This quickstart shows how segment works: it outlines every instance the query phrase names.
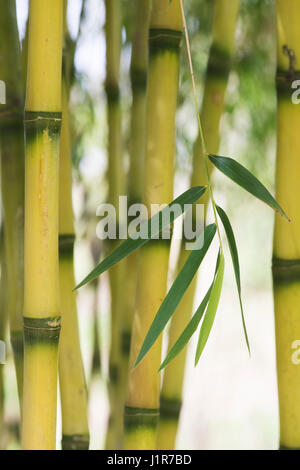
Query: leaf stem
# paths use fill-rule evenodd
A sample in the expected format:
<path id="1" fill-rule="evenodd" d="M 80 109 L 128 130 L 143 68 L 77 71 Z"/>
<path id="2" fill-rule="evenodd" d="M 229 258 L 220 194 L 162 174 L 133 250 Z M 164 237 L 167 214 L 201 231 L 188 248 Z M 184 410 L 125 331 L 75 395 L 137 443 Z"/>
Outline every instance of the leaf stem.
<path id="1" fill-rule="evenodd" d="M 188 30 L 185 15 L 183 4 L 183 0 L 180 0 L 180 5 L 185 36 L 189 65 L 192 83 L 195 106 L 198 124 L 201 147 L 204 158 L 206 173 L 208 184 L 209 192 L 212 203 L 213 211 L 220 245 L 220 249 L 223 254 L 222 240 L 219 227 L 216 209 L 216 204 L 214 198 L 209 171 L 208 164 L 208 154 L 202 125 L 199 110 L 197 96 L 196 86 L 191 53 L 190 43 Z"/>

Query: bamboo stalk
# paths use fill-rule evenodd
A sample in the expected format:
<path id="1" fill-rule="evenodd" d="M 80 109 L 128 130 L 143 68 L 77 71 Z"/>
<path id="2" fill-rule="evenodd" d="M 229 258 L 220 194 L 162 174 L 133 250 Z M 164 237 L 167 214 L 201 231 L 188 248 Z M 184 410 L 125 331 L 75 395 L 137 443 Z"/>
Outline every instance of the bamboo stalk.
<path id="1" fill-rule="evenodd" d="M 7 289 L 7 269 L 5 249 L 4 228 L 2 221 L 0 232 L 0 252 L 1 268 L 0 291 L 0 340 L 5 342 L 7 331 L 8 316 Z M 4 421 L 5 409 L 5 395 L 4 372 L 5 364 L 0 364 L 0 448 L 2 451 L 5 447 L 6 435 L 5 423 Z"/>
<path id="2" fill-rule="evenodd" d="M 93 345 L 92 362 L 89 382 L 91 383 L 95 377 L 102 373 L 101 366 L 101 346 L 99 338 L 99 323 L 98 314 L 99 316 L 98 309 L 98 282 L 96 279 L 91 286 L 92 290 L 93 302 L 93 314 L 94 318 L 93 325 Z M 98 257 L 96 263 L 99 259 Z"/>
<path id="3" fill-rule="evenodd" d="M 75 283 L 74 276 L 73 255 L 75 236 L 74 229 L 72 199 L 72 176 L 70 138 L 69 105 L 70 76 L 73 60 L 73 52 L 67 49 L 68 40 L 67 17 L 67 1 L 64 0 L 64 26 L 65 46 L 63 66 L 62 123 L 60 145 L 59 186 L 59 265 L 60 287 L 60 299 L 62 326 L 60 337 L 59 360 L 59 375 L 62 417 L 62 450 L 87 450 L 89 446 L 89 432 L 87 416 L 87 394 L 84 371 L 81 354 L 76 301 L 76 295 L 73 291 Z"/>
<path id="4" fill-rule="evenodd" d="M 1 0 L 0 5 L 0 76 L 6 85 L 6 104 L 1 106 L 0 123 L 1 167 L 1 186 L 5 228 L 5 239 L 7 262 L 8 288 L 8 305 L 11 342 L 14 356 L 20 403 L 22 402 L 23 363 L 23 326 L 22 322 L 23 300 L 23 275 L 24 263 L 23 259 L 24 215 L 24 136 L 23 113 L 23 89 L 21 77 L 21 57 L 17 25 L 15 0 Z"/>
<path id="5" fill-rule="evenodd" d="M 73 290 L 75 284 L 73 268 L 74 230 L 72 202 L 72 180 L 70 150 L 68 99 L 67 87 L 64 83 L 63 90 L 63 115 L 63 121 L 61 133 L 59 191 L 59 260 L 62 326 L 60 338 L 59 361 L 59 374 L 62 415 L 62 449 L 67 450 L 87 450 L 89 446 L 89 432 L 87 416 L 87 393 L 80 346 L 76 301 L 76 295 Z"/>
<path id="6" fill-rule="evenodd" d="M 179 0 L 175 0 L 171 3 L 167 0 L 154 0 L 151 17 L 149 34 L 150 54 L 147 105 L 147 129 L 144 185 L 144 201 L 149 211 L 151 204 L 169 203 L 173 197 L 173 186 L 175 139 L 175 118 L 177 103 L 179 68 L 179 47 L 182 34 L 182 23 Z M 159 396 L 160 376 L 157 371 L 160 363 L 161 345 L 159 340 L 137 368 L 133 369 L 136 358 L 146 334 L 166 292 L 169 257 L 169 242 L 155 241 L 143 247 L 140 253 L 136 304 L 131 345 L 129 379 L 125 416 L 125 449 L 154 449 L 159 412 Z"/>
<path id="7" fill-rule="evenodd" d="M 217 153 L 219 146 L 219 127 L 224 108 L 225 96 L 234 48 L 234 35 L 239 4 L 239 0 L 215 0 L 212 39 L 206 75 L 201 113 L 201 120 L 209 153 Z M 160 416 L 158 436 L 158 449 L 174 449 L 176 442 L 180 412 L 182 404 L 182 395 L 187 347 L 167 366 L 164 375 L 160 401 Z M 169 335 L 169 350 L 176 341 L 190 319 L 193 307 L 197 278 L 195 277 L 172 318 Z M 201 147 L 200 137 L 197 138 L 194 151 L 192 186 L 207 184 L 203 158 Z M 186 261 L 189 253 L 182 245 L 178 267 L 179 271 Z M 205 213 L 207 209 L 207 194 L 201 199 L 205 205 Z"/>
<path id="8" fill-rule="evenodd" d="M 121 35 L 121 0 L 106 0 L 106 68 L 106 83 L 108 130 L 108 179 L 109 189 L 108 202 L 116 208 L 116 213 L 119 214 L 119 196 L 123 194 L 124 188 L 124 172 L 122 148 L 120 95 L 119 85 L 120 75 Z M 120 263 L 110 270 L 109 274 L 111 297 L 111 341 L 109 365 L 109 381 L 110 415 L 106 443 L 106 449 L 120 449 L 122 445 L 123 424 L 122 413 L 123 406 L 122 395 L 121 358 L 121 329 L 120 324 L 123 306 L 123 299 L 124 263 Z M 113 250 L 116 245 L 116 241 L 109 241 L 109 250 Z"/>
<path id="9" fill-rule="evenodd" d="M 277 151 L 276 174 L 276 196 L 283 204 L 292 222 L 285 225 L 276 214 L 275 219 L 273 257 L 273 272 L 277 366 L 280 424 L 280 447 L 284 449 L 300 449 L 300 404 L 299 400 L 300 380 L 300 368 L 293 359 L 295 343 L 300 337 L 299 309 L 300 295 L 299 272 L 300 246 L 299 236 L 300 226 L 300 208 L 297 193 L 299 184 L 298 179 L 300 168 L 299 158 L 300 146 L 299 132 L 300 120 L 300 107 L 292 103 L 292 82 L 300 77 L 299 67 L 300 55 L 300 33 L 297 19 L 300 13 L 300 3 L 295 0 L 288 2 L 281 0 L 276 1 L 277 10 L 278 42 L 277 55 L 278 60 L 277 77 Z"/>
<path id="10" fill-rule="evenodd" d="M 147 87 L 148 49 L 148 35 L 150 15 L 151 0 L 136 0 L 133 2 L 134 16 L 133 22 L 135 26 L 132 43 L 132 50 L 130 74 L 131 78 L 132 98 L 131 117 L 130 140 L 130 167 L 128 177 L 128 188 L 127 192 L 129 201 L 129 206 L 141 203 L 143 194 L 143 183 L 146 137 L 146 109 Z M 127 258 L 126 265 L 125 289 L 126 295 L 124 301 L 124 312 L 122 324 L 122 369 L 124 394 L 126 395 L 132 325 L 135 304 L 137 280 L 137 269 L 138 253 L 135 252 Z"/>
<path id="11" fill-rule="evenodd" d="M 57 375 L 58 343 L 61 323 L 60 316 L 58 247 L 59 143 L 61 121 L 61 83 L 63 12 L 63 0 L 30 0 L 28 50 L 28 64 L 25 115 L 26 144 L 25 187 L 25 278 L 24 301 L 24 382 L 22 444 L 23 449 L 46 450 L 54 450 L 56 443 Z"/>

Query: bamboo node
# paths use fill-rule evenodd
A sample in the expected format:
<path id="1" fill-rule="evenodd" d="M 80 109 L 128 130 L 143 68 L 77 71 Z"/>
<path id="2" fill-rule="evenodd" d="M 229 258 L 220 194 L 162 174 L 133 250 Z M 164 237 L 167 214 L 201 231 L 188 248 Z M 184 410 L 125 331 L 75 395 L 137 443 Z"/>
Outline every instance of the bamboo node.
<path id="1" fill-rule="evenodd" d="M 24 332 L 25 348 L 29 345 L 42 344 L 53 344 L 57 345 L 59 338 L 61 327 L 61 316 L 53 316 L 55 317 L 39 318 L 33 318 L 25 317 L 23 318 Z"/>
<path id="2" fill-rule="evenodd" d="M 149 45 L 152 52 L 156 50 L 173 50 L 177 52 L 180 48 L 182 37 L 182 31 L 168 29 L 154 28 L 150 28 L 149 31 Z"/>
<path id="3" fill-rule="evenodd" d="M 63 434 L 61 444 L 62 442 L 62 450 L 88 450 L 89 448 L 89 435 L 83 435 L 75 434 L 73 435 L 64 435 Z"/>
<path id="4" fill-rule="evenodd" d="M 125 406 L 124 421 L 126 430 L 130 431 L 130 429 L 136 429 L 137 427 L 142 428 L 140 427 L 147 428 L 152 428 L 156 429 L 159 419 L 159 409 L 138 408 L 127 406 Z"/>
<path id="5" fill-rule="evenodd" d="M 300 259 L 291 260 L 287 259 L 281 259 L 274 257 L 272 262 L 272 266 L 273 278 L 274 282 L 291 282 L 295 281 L 300 280 Z"/>
<path id="6" fill-rule="evenodd" d="M 70 254 L 70 256 L 73 252 L 73 250 L 75 239 L 75 235 L 73 234 L 60 234 L 59 237 L 59 251 L 60 255 L 67 254 L 65 255 Z"/>
<path id="7" fill-rule="evenodd" d="M 177 399 L 172 399 L 161 397 L 160 402 L 160 412 L 161 416 L 165 418 L 177 420 L 179 417 L 181 409 L 182 404 L 181 400 Z"/>

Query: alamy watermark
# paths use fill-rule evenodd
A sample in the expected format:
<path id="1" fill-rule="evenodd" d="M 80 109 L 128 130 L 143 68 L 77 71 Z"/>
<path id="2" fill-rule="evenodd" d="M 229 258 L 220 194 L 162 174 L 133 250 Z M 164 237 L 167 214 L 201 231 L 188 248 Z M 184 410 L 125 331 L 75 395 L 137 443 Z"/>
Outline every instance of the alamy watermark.
<path id="1" fill-rule="evenodd" d="M 300 80 L 294 80 L 292 83 L 291 87 L 295 90 L 292 94 L 292 103 L 295 104 L 300 104 Z"/>
<path id="2" fill-rule="evenodd" d="M 204 204 L 185 204 L 184 207 L 176 203 L 169 206 L 166 204 L 151 204 L 149 211 L 144 204 L 133 204 L 128 206 L 128 196 L 119 196 L 118 206 L 116 209 L 113 204 L 104 203 L 99 205 L 96 211 L 96 215 L 101 218 L 96 227 L 96 234 L 99 239 L 122 240 L 129 238 L 146 240 L 151 239 L 171 240 L 172 236 L 176 239 L 184 239 L 184 247 L 188 250 L 196 250 L 202 248 L 204 240 Z M 173 233 L 171 228 L 173 220 L 178 219 L 183 216 L 182 225 L 182 230 Z M 165 227 L 161 232 L 160 227 Z"/>
<path id="3" fill-rule="evenodd" d="M 300 363 L 300 340 L 294 340 L 291 346 L 291 347 L 293 351 L 291 355 L 291 362 L 295 365 L 299 365 Z"/>
<path id="4" fill-rule="evenodd" d="M 0 340 L 0 363 L 1 365 L 6 364 L 6 343 L 4 341 Z"/>
<path id="5" fill-rule="evenodd" d="M 6 86 L 4 81 L 0 80 L 0 104 L 6 104 Z"/>

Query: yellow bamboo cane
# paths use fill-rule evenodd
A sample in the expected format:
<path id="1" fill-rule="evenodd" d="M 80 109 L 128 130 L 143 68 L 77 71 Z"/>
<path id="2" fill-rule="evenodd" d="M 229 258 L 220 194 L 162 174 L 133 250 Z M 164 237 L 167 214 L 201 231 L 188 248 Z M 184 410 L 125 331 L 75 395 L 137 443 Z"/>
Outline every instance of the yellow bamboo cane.
<path id="1" fill-rule="evenodd" d="M 300 256 L 300 212 L 299 197 L 297 197 L 298 179 L 300 168 L 299 156 L 300 152 L 300 138 L 299 134 L 300 118 L 300 107 L 292 102 L 292 85 L 293 81 L 300 78 L 299 66 L 300 60 L 300 31 L 298 25 L 298 20 L 300 12 L 300 3 L 296 0 L 285 1 L 277 0 L 278 47 L 277 92 L 278 99 L 277 110 L 277 152 L 276 175 L 276 195 L 286 209 L 292 222 L 288 224 L 284 224 L 279 216 L 275 216 L 273 263 L 274 296 L 277 364 L 280 422 L 280 448 L 291 449 L 300 448 L 300 367 L 297 360 L 297 342 L 300 338 L 300 324 L 299 320 L 300 306 L 299 262 Z"/>
<path id="2" fill-rule="evenodd" d="M 130 140 L 130 166 L 128 178 L 128 190 L 127 190 L 129 205 L 137 204 L 142 202 L 144 165 L 146 137 L 146 106 L 148 55 L 148 35 L 150 14 L 151 0 L 135 0 L 133 3 L 135 28 L 132 41 L 132 52 L 130 74 L 131 78 L 132 98 L 131 117 Z M 122 371 L 124 392 L 126 395 L 132 324 L 135 304 L 137 280 L 137 269 L 138 253 L 136 252 L 129 256 L 126 262 L 126 276 L 124 280 L 126 295 L 124 299 L 124 313 L 122 321 Z"/>
<path id="3" fill-rule="evenodd" d="M 234 48 L 234 35 L 239 4 L 239 0 L 215 0 L 212 39 L 212 45 L 210 50 L 204 88 L 203 101 L 201 113 L 201 121 L 209 153 L 217 153 L 219 145 L 219 129 L 224 107 L 225 96 Z M 175 445 L 182 400 L 182 392 L 184 377 L 186 353 L 186 347 L 166 368 L 163 380 L 160 403 L 160 418 L 157 444 L 159 449 L 174 449 Z M 172 318 L 169 335 L 169 349 L 173 346 L 188 322 L 192 312 L 197 280 L 195 276 L 183 299 Z M 194 150 L 192 182 L 192 186 L 207 184 L 203 157 L 201 149 L 200 137 L 198 137 Z M 189 254 L 182 245 L 178 267 L 179 271 L 183 266 Z M 208 192 L 202 199 L 206 213 Z"/>
<path id="4" fill-rule="evenodd" d="M 60 337 L 59 360 L 59 375 L 62 417 L 62 450 L 87 450 L 89 446 L 89 433 L 87 415 L 87 395 L 84 371 L 81 354 L 76 303 L 76 295 L 73 291 L 75 282 L 74 278 L 73 257 L 74 242 L 75 240 L 72 203 L 72 179 L 69 112 L 69 90 L 70 72 L 73 61 L 73 55 L 67 48 L 68 40 L 67 17 L 67 1 L 64 0 L 64 24 L 65 46 L 63 66 L 62 123 L 60 146 L 59 187 L 59 263 L 60 285 L 60 298 L 62 325 Z"/>
<path id="5" fill-rule="evenodd" d="M 0 289 L 0 340 L 5 342 L 7 331 L 8 310 L 7 299 L 7 270 L 5 248 L 4 231 L 3 222 L 0 231 L 0 254 L 1 266 Z M 6 435 L 5 430 L 5 424 L 4 420 L 5 412 L 4 405 L 5 407 L 5 393 L 4 374 L 4 370 L 5 364 L 0 364 L 0 448 L 1 450 L 5 448 L 5 439 Z"/>
<path id="6" fill-rule="evenodd" d="M 121 37 L 121 0 L 106 0 L 106 68 L 106 83 L 108 130 L 108 179 L 109 189 L 108 202 L 115 207 L 117 215 L 119 214 L 119 196 L 124 193 L 124 173 L 122 147 L 121 122 L 120 92 L 119 88 L 120 72 Z M 111 269 L 109 273 L 111 297 L 111 341 L 109 365 L 109 380 L 110 414 L 106 443 L 106 449 L 119 449 L 122 445 L 123 423 L 122 415 L 123 403 L 121 364 L 121 322 L 123 306 L 123 295 L 124 263 L 120 263 Z M 109 241 L 109 250 L 115 249 L 116 241 Z"/>
<path id="7" fill-rule="evenodd" d="M 147 127 L 144 190 L 144 202 L 150 212 L 151 204 L 169 203 L 173 197 L 173 184 L 175 141 L 175 117 L 177 104 L 179 65 L 179 47 L 182 34 L 182 22 L 179 0 L 154 0 L 152 10 L 149 34 L 150 54 L 147 105 Z M 165 241 L 153 241 L 140 251 L 136 306 L 131 344 L 128 392 L 125 413 L 125 449 L 154 449 L 159 411 L 159 396 L 160 376 L 157 372 L 161 357 L 161 344 L 159 340 L 137 368 L 133 369 L 140 348 L 153 319 L 166 293 L 169 253 L 169 244 Z"/>
<path id="8" fill-rule="evenodd" d="M 15 0 L 1 0 L 0 5 L 0 78 L 6 85 L 6 103 L 0 106 L 0 134 L 1 156 L 1 187 L 4 212 L 5 236 L 7 263 L 8 287 L 8 305 L 11 340 L 16 370 L 20 403 L 22 402 L 23 370 L 23 324 L 22 320 L 23 302 L 23 281 L 24 259 L 23 251 L 24 241 L 24 133 L 23 116 L 24 112 L 23 85 L 21 78 L 21 58 L 17 25 Z"/>
<path id="9" fill-rule="evenodd" d="M 59 141 L 61 122 L 61 84 L 63 17 L 63 0 L 31 0 L 29 16 L 28 59 L 27 86 L 25 114 L 26 132 L 25 199 L 25 278 L 24 301 L 24 379 L 22 445 L 23 449 L 54 450 L 56 443 L 57 373 L 58 344 L 61 321 L 60 315 L 58 246 L 59 150 Z"/>
<path id="10" fill-rule="evenodd" d="M 86 450 L 89 446 L 89 433 L 87 417 L 87 395 L 85 379 L 80 347 L 76 300 L 76 295 L 73 291 L 75 283 L 73 269 L 73 249 L 75 237 L 74 232 L 72 201 L 72 185 L 69 128 L 68 95 L 65 84 L 63 90 L 63 121 L 61 135 L 60 157 L 59 222 L 59 260 L 60 282 L 60 299 L 62 322 L 59 353 L 59 374 L 62 415 L 62 448 L 72 450 Z"/>

